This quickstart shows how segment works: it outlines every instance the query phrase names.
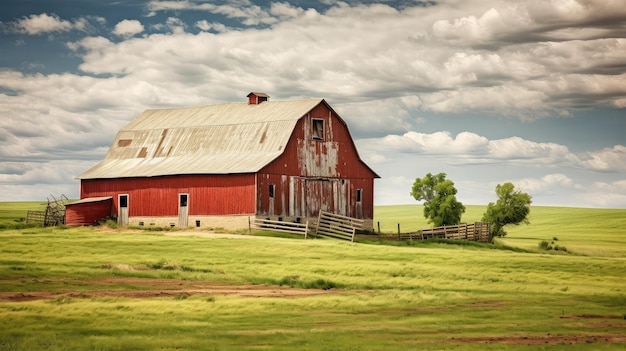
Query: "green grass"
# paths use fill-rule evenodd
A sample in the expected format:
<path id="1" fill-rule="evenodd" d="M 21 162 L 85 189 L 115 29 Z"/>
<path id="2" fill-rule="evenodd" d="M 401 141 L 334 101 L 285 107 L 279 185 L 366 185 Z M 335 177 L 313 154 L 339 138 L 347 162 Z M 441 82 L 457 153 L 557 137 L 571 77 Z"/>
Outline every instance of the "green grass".
<path id="1" fill-rule="evenodd" d="M 452 245 L 446 242 L 419 243 L 414 246 L 371 245 L 333 240 L 304 240 L 300 238 L 211 238 L 150 232 L 137 233 L 103 232 L 93 228 L 31 228 L 0 231 L 0 292 L 18 293 L 31 291 L 76 292 L 73 296 L 26 302 L 0 301 L 0 350 L 460 350 L 623 350 L 626 346 L 626 269 L 624 227 L 625 210 L 588 210 L 533 207 L 531 225 L 508 228 L 510 234 L 499 242 L 525 249 L 520 251 L 494 249 L 494 245 Z M 305 288 L 325 293 L 320 295 L 295 297 L 249 297 L 196 294 L 168 297 L 134 298 L 89 296 L 89 292 L 100 290 L 141 290 L 146 286 L 120 282 L 103 286 L 100 282 L 127 277 L 141 279 L 155 278 L 187 282 L 211 281 L 232 284 L 272 284 L 277 289 Z M 376 209 L 376 221 L 394 233 L 396 225 L 421 227 L 421 206 L 387 206 Z M 575 254 L 538 251 L 539 241 L 556 237 Z M 606 224 L 594 223 L 597 242 L 585 241 L 586 222 L 599 218 Z M 482 209 L 478 206 L 466 214 L 480 218 Z M 148 267 L 139 271 L 122 267 Z M 584 338 L 571 344 L 574 336 Z"/>

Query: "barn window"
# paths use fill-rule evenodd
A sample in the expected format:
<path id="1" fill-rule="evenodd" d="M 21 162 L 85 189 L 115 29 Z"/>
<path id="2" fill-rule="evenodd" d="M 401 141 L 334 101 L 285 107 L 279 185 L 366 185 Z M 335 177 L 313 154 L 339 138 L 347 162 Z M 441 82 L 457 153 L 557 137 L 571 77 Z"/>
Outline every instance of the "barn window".
<path id="1" fill-rule="evenodd" d="M 275 184 L 270 184 L 269 187 L 269 198 L 274 198 L 275 192 Z"/>
<path id="2" fill-rule="evenodd" d="M 320 119 L 313 119 L 312 121 L 313 139 L 316 140 L 323 140 L 324 138 L 324 120 Z"/>
<path id="3" fill-rule="evenodd" d="M 119 207 L 122 208 L 127 208 L 128 206 L 128 195 L 126 194 L 122 194 L 124 195 L 119 195 Z"/>
<path id="4" fill-rule="evenodd" d="M 187 207 L 188 203 L 188 194 L 179 194 L 179 206 L 182 207 Z"/>
<path id="5" fill-rule="evenodd" d="M 356 202 L 358 203 L 362 202 L 362 189 L 358 188 L 360 189 L 357 189 L 356 196 Z"/>

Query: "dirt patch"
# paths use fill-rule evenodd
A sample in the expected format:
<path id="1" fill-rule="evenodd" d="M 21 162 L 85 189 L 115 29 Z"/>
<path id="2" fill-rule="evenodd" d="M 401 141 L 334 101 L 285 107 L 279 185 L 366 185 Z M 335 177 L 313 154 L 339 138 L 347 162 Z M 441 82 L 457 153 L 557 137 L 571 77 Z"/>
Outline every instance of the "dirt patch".
<path id="1" fill-rule="evenodd" d="M 578 344 L 601 343 L 621 343 L 626 342 L 626 335 L 622 334 L 605 334 L 583 335 L 523 335 L 509 336 L 487 337 L 464 337 L 448 339 L 448 343 L 459 344 L 467 343 L 490 344 L 503 344 L 526 345 L 557 345 Z"/>
<path id="2" fill-rule="evenodd" d="M 171 279 L 160 279 L 125 277 L 111 277 L 82 283 L 86 285 L 97 286 L 124 286 L 131 287 L 131 289 L 100 289 L 81 291 L 65 291 L 59 292 L 39 291 L 17 292 L 0 292 L 0 301 L 17 302 L 66 298 L 86 298 L 109 297 L 140 298 L 173 297 L 206 296 L 229 296 L 252 297 L 278 297 L 282 298 L 312 296 L 331 293 L 332 291 L 316 289 L 302 289 L 276 286 L 260 285 L 235 285 L 205 281 L 194 281 Z"/>

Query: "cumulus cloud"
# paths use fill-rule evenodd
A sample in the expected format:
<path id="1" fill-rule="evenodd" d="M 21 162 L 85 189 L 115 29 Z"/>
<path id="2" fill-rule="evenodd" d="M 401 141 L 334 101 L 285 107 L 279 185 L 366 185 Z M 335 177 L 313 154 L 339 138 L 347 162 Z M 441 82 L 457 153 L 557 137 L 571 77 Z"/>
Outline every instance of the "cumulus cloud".
<path id="1" fill-rule="evenodd" d="M 99 16 L 85 16 L 69 20 L 63 19 L 54 13 L 50 14 L 44 13 L 39 14 L 32 14 L 8 24 L 3 24 L 7 31 L 31 35 L 36 35 L 67 32 L 72 30 L 76 30 L 89 33 L 95 31 L 97 27 L 106 24 L 106 18 Z"/>
<path id="2" fill-rule="evenodd" d="M 611 148 L 605 148 L 599 151 L 591 152 L 587 153 L 587 158 L 581 162 L 584 166 L 596 171 L 605 172 L 626 172 L 626 146 L 620 145 L 616 145 Z"/>
<path id="3" fill-rule="evenodd" d="M 275 23 L 279 20 L 275 16 L 282 18 L 290 17 L 299 10 L 286 3 L 271 3 L 271 11 L 275 15 L 248 0 L 242 0 L 227 2 L 223 4 L 217 4 L 200 1 L 187 0 L 181 1 L 162 1 L 154 0 L 147 3 L 146 7 L 149 11 L 149 16 L 154 16 L 158 12 L 181 11 L 204 11 L 225 16 L 229 18 L 239 19 L 244 25 L 251 26 L 262 24 L 266 25 Z"/>
<path id="4" fill-rule="evenodd" d="M 516 181 L 516 184 L 521 190 L 530 194 L 537 193 L 554 192 L 558 192 L 559 188 L 574 188 L 583 189 L 580 185 L 574 183 L 572 179 L 564 174 L 558 173 L 546 175 L 540 178 L 527 178 Z"/>
<path id="5" fill-rule="evenodd" d="M 33 35 L 54 32 L 63 32 L 71 30 L 74 27 L 70 21 L 64 20 L 55 14 L 50 14 L 43 13 L 38 15 L 30 15 L 19 20 L 15 23 L 15 27 L 18 32 Z"/>
<path id="6" fill-rule="evenodd" d="M 203 31 L 210 31 L 212 30 L 216 32 L 226 32 L 232 29 L 223 24 L 218 22 L 209 22 L 206 20 L 196 21 L 195 26 Z"/>
<path id="7" fill-rule="evenodd" d="M 163 26 L 173 32 L 171 36 L 149 36 L 142 40 L 112 45 L 92 53 L 87 45 L 82 70 L 98 74 L 143 74 L 156 66 L 167 65 L 170 71 L 191 71 L 202 75 L 197 77 L 213 81 L 222 77 L 235 77 L 235 81 L 255 80 L 277 91 L 288 92 L 294 95 L 334 96 L 342 100 L 363 102 L 365 98 L 380 100 L 412 94 L 418 102 L 412 109 L 442 113 L 462 113 L 466 111 L 479 111 L 531 120 L 552 115 L 568 115 L 575 109 L 599 106 L 622 106 L 626 90 L 626 76 L 623 72 L 623 58 L 626 53 L 626 39 L 622 38 L 554 41 L 537 40 L 537 33 L 549 34 L 555 27 L 574 28 L 577 20 L 586 15 L 609 26 L 612 17 L 593 2 L 587 7 L 575 7 L 578 15 L 570 17 L 565 3 L 553 1 L 548 7 L 552 17 L 564 16 L 563 22 L 549 27 L 532 2 L 518 1 L 511 3 L 490 2 L 480 6 L 464 3 L 453 10 L 444 5 L 398 9 L 382 4 L 350 6 L 342 3 L 332 6 L 324 13 L 304 9 L 285 3 L 273 3 L 266 9 L 247 1 L 217 4 L 192 1 L 152 1 L 147 6 L 152 11 L 205 11 L 239 19 L 252 29 L 229 30 L 226 26 L 204 20 L 195 22 L 195 27 L 205 32 L 212 31 L 221 35 L 186 35 L 184 22 L 171 16 Z M 515 31 L 516 38 L 501 41 L 499 36 Z M 269 25 L 272 29 L 258 30 L 257 26 Z M 457 39 L 465 43 L 461 48 L 456 44 Z M 522 23 L 521 29 L 510 23 Z M 190 55 L 190 47 L 197 51 Z M 460 13 L 478 13 L 465 16 Z M 151 49 L 142 51 L 149 44 Z"/>
<path id="8" fill-rule="evenodd" d="M 437 132 L 428 134 L 411 131 L 401 135 L 389 135 L 384 138 L 368 139 L 378 150 L 391 150 L 404 153 L 417 153 L 427 155 L 445 155 L 450 162 L 468 164 L 505 163 L 514 163 L 550 165 L 560 164 L 574 166 L 579 164 L 579 158 L 564 145 L 553 143 L 538 143 L 518 137 L 490 140 L 483 136 L 469 132 L 462 132 L 454 136 L 448 131 Z"/>
<path id="9" fill-rule="evenodd" d="M 125 19 L 117 23 L 113 31 L 113 34 L 124 37 L 131 37 L 144 31 L 144 27 L 139 20 L 131 20 Z"/>

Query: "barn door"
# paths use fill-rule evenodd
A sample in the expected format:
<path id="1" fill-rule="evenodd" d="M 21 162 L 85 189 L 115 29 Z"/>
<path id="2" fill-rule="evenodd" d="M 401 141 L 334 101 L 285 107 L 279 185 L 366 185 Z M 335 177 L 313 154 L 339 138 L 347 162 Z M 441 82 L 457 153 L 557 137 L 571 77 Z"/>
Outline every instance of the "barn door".
<path id="1" fill-rule="evenodd" d="M 121 194 L 119 195 L 118 196 L 118 220 L 117 218 L 118 225 L 123 226 L 127 226 L 128 224 L 129 215 L 128 206 L 128 194 Z"/>
<path id="2" fill-rule="evenodd" d="M 182 228 L 187 227 L 188 225 L 188 199 L 189 195 L 186 193 L 180 193 L 179 196 L 178 220 L 178 226 Z"/>
<path id="3" fill-rule="evenodd" d="M 331 181 L 327 179 L 307 179 L 305 182 L 305 191 L 306 213 L 306 217 L 315 217 L 319 215 L 319 211 L 321 210 L 329 212 L 334 212 L 334 206 L 333 185 Z"/>

